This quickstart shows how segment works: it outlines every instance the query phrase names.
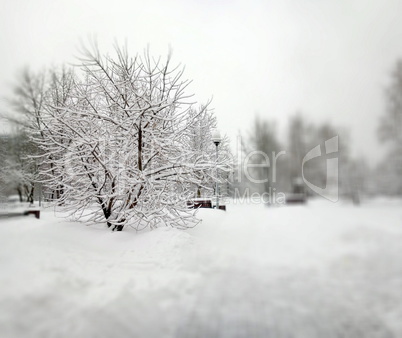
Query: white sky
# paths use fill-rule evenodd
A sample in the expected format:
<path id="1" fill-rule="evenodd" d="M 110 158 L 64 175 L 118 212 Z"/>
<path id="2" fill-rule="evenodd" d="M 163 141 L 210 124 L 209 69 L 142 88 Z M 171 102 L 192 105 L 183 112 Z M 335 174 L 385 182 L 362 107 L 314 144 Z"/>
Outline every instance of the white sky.
<path id="1" fill-rule="evenodd" d="M 373 157 L 373 162 L 379 162 L 382 148 L 377 140 L 376 130 L 379 118 L 385 109 L 384 90 L 397 58 L 402 57 L 402 0 L 353 0 L 219 1 L 205 0 L 147 1 L 19 0 L 0 0 L 1 7 L 0 14 L 0 109 L 5 109 L 4 99 L 19 70 L 27 65 L 34 69 L 74 60 L 80 40 L 96 35 L 101 45 L 110 48 L 115 38 L 121 42 L 127 40 L 130 51 L 141 52 L 149 43 L 152 53 L 166 55 L 170 45 L 173 50 L 173 61 L 186 65 L 186 77 L 194 80 L 191 88 L 199 101 L 205 102 L 213 96 L 213 103 L 221 131 L 227 134 L 234 140 L 239 130 L 244 134 L 250 126 L 255 114 L 279 121 L 279 132 L 284 139 L 284 129 L 288 116 L 301 111 L 314 122 L 330 121 L 337 125 L 349 128 L 351 133 L 353 154 Z"/>

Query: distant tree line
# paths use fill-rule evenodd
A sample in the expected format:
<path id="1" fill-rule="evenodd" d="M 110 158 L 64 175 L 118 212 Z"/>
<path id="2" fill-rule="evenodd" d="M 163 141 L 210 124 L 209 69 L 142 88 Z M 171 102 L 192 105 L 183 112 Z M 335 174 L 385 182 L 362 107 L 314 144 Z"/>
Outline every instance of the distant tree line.
<path id="1" fill-rule="evenodd" d="M 289 118 L 286 137 L 279 137 L 277 125 L 274 121 L 265 120 L 257 116 L 254 121 L 248 135 L 242 138 L 243 160 L 248 159 L 247 168 L 243 166 L 241 179 L 234 182 L 234 187 L 240 196 L 247 191 L 272 194 L 282 192 L 288 195 L 300 189 L 300 185 L 306 195 L 311 196 L 316 195 L 305 183 L 301 177 L 319 187 L 324 188 L 331 183 L 331 177 L 327 177 L 327 158 L 331 157 L 325 155 L 325 141 L 337 137 L 339 149 L 335 155 L 338 159 L 338 186 L 340 196 L 349 198 L 357 205 L 360 201 L 360 195 L 367 191 L 365 183 L 368 179 L 369 170 L 364 160 L 358 160 L 351 158 L 349 148 L 349 140 L 347 130 L 335 127 L 329 123 L 315 124 L 310 121 L 300 112 Z M 309 151 L 318 146 L 323 150 L 322 155 L 303 164 L 303 160 Z M 247 176 L 243 171 L 247 171 Z"/>

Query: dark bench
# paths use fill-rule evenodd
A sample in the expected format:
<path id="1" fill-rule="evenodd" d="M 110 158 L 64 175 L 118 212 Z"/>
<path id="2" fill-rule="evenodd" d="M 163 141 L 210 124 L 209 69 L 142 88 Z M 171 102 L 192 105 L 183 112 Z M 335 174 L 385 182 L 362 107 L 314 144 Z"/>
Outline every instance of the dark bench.
<path id="1" fill-rule="evenodd" d="M 35 217 L 36 219 L 40 219 L 40 210 L 28 210 L 26 211 L 22 214 L 26 215 L 24 216 L 32 214 L 36 216 Z"/>
<path id="2" fill-rule="evenodd" d="M 203 200 L 199 200 L 189 201 L 187 202 L 187 206 L 190 208 L 195 208 L 193 209 L 200 208 L 216 208 L 216 207 L 212 205 L 212 203 L 211 199 L 207 199 Z M 219 210 L 222 210 L 226 211 L 226 205 L 219 205 Z"/>
<path id="3" fill-rule="evenodd" d="M 26 216 L 31 214 L 35 216 L 36 219 L 40 219 L 40 210 L 25 210 L 27 211 L 20 212 L 16 212 L 0 213 L 0 218 L 6 218 L 20 216 Z"/>
<path id="4" fill-rule="evenodd" d="M 206 200 L 202 200 L 188 201 L 187 204 L 190 208 L 195 208 L 193 209 L 200 208 L 212 208 L 212 203 L 210 199 L 204 199 Z"/>
<path id="5" fill-rule="evenodd" d="M 307 201 L 306 195 L 301 193 L 295 193 L 291 194 L 286 194 L 286 196 L 285 201 L 286 199 L 286 204 L 305 204 Z"/>

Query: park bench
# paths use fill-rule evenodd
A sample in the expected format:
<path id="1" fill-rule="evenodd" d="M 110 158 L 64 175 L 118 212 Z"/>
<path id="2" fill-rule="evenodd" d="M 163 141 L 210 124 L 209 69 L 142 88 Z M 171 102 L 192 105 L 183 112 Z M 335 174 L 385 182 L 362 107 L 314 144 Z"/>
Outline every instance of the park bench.
<path id="1" fill-rule="evenodd" d="M 6 218 L 20 216 L 34 215 L 36 219 L 40 219 L 40 210 L 24 210 L 26 211 L 12 212 L 0 213 L 0 218 Z"/>
<path id="2" fill-rule="evenodd" d="M 286 204 L 305 204 L 307 201 L 306 195 L 302 193 L 294 193 L 292 194 L 286 194 Z"/>
<path id="3" fill-rule="evenodd" d="M 191 201 L 186 202 L 188 203 L 186 204 L 191 208 L 195 208 L 193 209 L 200 208 L 212 208 L 212 203 L 210 199 L 195 199 Z"/>
<path id="4" fill-rule="evenodd" d="M 187 203 L 188 207 L 196 209 L 197 208 L 215 208 L 215 207 L 212 202 L 211 199 L 195 199 L 191 201 L 188 201 Z M 222 210 L 226 211 L 226 205 L 219 205 L 219 210 Z"/>

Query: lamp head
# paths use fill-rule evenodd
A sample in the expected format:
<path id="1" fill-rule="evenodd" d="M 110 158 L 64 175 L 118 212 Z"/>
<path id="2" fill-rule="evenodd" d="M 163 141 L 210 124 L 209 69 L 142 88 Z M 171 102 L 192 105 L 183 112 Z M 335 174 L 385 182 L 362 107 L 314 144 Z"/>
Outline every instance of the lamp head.
<path id="1" fill-rule="evenodd" d="M 212 140 L 215 145 L 218 146 L 221 142 L 222 141 L 221 136 L 219 130 L 215 129 L 212 133 Z"/>

